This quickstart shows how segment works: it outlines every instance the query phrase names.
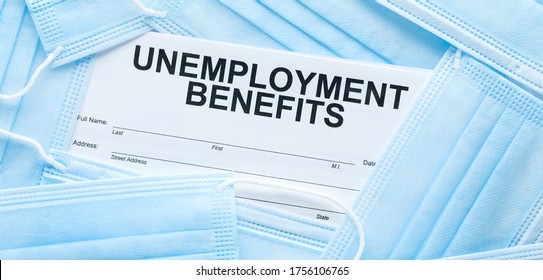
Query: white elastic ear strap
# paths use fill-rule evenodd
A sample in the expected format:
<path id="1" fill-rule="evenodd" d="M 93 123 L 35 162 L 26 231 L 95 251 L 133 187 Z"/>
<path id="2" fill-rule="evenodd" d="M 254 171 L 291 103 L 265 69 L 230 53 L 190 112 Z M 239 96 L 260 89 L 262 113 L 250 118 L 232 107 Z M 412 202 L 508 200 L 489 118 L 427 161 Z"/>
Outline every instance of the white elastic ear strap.
<path id="1" fill-rule="evenodd" d="M 11 132 L 6 130 L 0 129 L 0 135 L 3 135 L 14 140 L 26 143 L 34 147 L 37 151 L 40 157 L 46 162 L 57 169 L 61 171 L 66 171 L 67 167 L 57 161 L 53 158 L 47 155 L 43 149 L 43 147 L 35 140 L 31 138 L 17 134 Z"/>
<path id="2" fill-rule="evenodd" d="M 8 95 L 0 93 L 0 100 L 13 100 L 21 97 L 27 93 L 32 87 L 43 70 L 52 63 L 52 61 L 65 49 L 61 46 L 58 46 L 45 60 L 42 64 L 40 64 L 33 74 L 28 82 L 25 87 L 18 92 L 14 93 L 15 94 Z"/>
<path id="3" fill-rule="evenodd" d="M 132 1 L 136 7 L 142 11 L 144 13 L 150 16 L 159 18 L 163 18 L 167 16 L 167 12 L 165 11 L 158 11 L 151 9 L 148 8 L 143 5 L 140 0 L 132 0 Z"/>
<path id="4" fill-rule="evenodd" d="M 232 178 L 225 181 L 218 186 L 219 189 L 224 189 L 229 185 L 233 185 L 241 183 L 245 183 L 252 184 L 274 188 L 294 191 L 326 199 L 330 201 L 336 205 L 344 209 L 346 215 L 348 215 L 353 222 L 355 226 L 359 236 L 359 247 L 354 259 L 357 260 L 361 258 L 364 250 L 365 244 L 365 236 L 363 228 L 356 214 L 347 206 L 342 202 L 331 196 L 327 194 L 323 193 L 300 188 L 298 187 L 262 180 L 246 178 Z"/>

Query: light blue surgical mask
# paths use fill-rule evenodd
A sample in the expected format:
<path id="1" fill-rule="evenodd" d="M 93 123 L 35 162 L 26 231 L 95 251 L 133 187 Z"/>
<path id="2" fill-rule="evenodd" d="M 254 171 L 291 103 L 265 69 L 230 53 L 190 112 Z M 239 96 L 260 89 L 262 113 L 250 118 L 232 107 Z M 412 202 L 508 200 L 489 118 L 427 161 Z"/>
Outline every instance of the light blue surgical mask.
<path id="1" fill-rule="evenodd" d="M 100 0 L 91 1 L 77 0 L 25 0 L 34 21 L 46 54 L 50 54 L 60 46 L 65 50 L 56 58 L 52 64 L 54 66 L 65 64 L 106 49 L 134 38 L 153 29 L 145 23 L 144 19 L 148 17 L 163 17 L 167 14 L 148 9 L 138 0 L 120 0 L 116 1 Z M 151 1 L 144 1 L 146 5 Z"/>
<path id="2" fill-rule="evenodd" d="M 394 139 L 375 172 L 363 189 L 355 205 L 356 213 L 361 216 L 366 230 L 367 246 L 364 257 L 370 259 L 403 258 L 407 259 L 418 258 L 431 259 L 508 247 L 517 231 L 536 222 L 542 214 L 535 215 L 543 187 L 540 183 L 543 178 L 539 168 L 543 162 L 541 116 L 543 109 L 540 101 L 473 58 L 450 50 L 436 70 L 435 75 Z M 341 227 L 325 254 L 329 258 L 343 258 L 350 256 L 349 242 L 355 242 L 348 227 Z M 456 104 L 453 111 L 450 104 Z"/>
<path id="3" fill-rule="evenodd" d="M 491 132 L 485 132 L 479 137 L 472 132 L 472 141 L 478 141 L 481 148 L 470 169 L 480 170 L 480 174 L 470 173 L 463 177 L 458 172 L 469 172 L 457 167 L 446 166 L 447 170 L 441 172 L 442 181 L 462 178 L 462 182 L 453 190 L 442 191 L 442 195 L 449 195 L 451 200 L 435 226 L 431 236 L 425 242 L 425 248 L 419 253 L 419 257 L 426 258 L 435 256 L 435 251 L 443 251 L 445 256 L 455 255 L 466 250 L 474 250 L 469 245 L 482 235 L 497 234 L 501 230 L 511 233 L 515 218 L 523 222 L 504 246 L 515 246 L 537 242 L 539 234 L 543 228 L 541 213 L 541 193 L 537 194 L 532 180 L 538 180 L 537 171 L 529 171 L 538 164 L 537 148 L 532 150 L 528 156 L 524 147 L 520 148 L 516 145 L 537 145 L 537 140 L 531 140 L 540 136 L 539 129 L 529 130 L 533 123 L 539 123 L 538 116 L 539 106 L 533 106 L 529 100 L 526 105 L 516 97 L 507 102 L 507 108 L 500 116 L 500 124 L 496 125 Z M 379 2 L 394 11 L 420 25 L 483 62 L 493 67 L 516 83 L 522 85 L 530 93 L 540 98 L 543 90 L 543 56 L 541 56 L 541 37 L 533 27 L 542 24 L 543 7 L 540 2 L 527 0 L 513 3 L 506 1 L 480 1 L 466 5 L 441 0 L 419 1 L 389 0 L 380 0 Z M 508 207 L 514 209 L 509 216 L 500 217 L 504 224 L 487 232 L 478 229 L 480 221 L 488 212 L 497 211 Z M 458 144 L 455 150 L 460 153 L 450 158 L 462 157 L 461 152 L 470 159 L 476 156 L 465 154 L 470 151 Z M 509 184 L 532 189 L 529 191 L 513 191 L 511 195 L 504 196 L 511 192 Z M 477 12 L 491 4 L 497 7 L 491 14 Z M 501 142 L 491 141 L 481 142 L 485 135 L 501 137 Z M 435 204 L 435 196 L 427 196 L 425 205 Z M 506 197 L 503 204 L 499 205 L 492 203 L 498 197 Z M 527 121 L 510 113 L 515 110 L 526 116 Z M 526 217 L 518 218 L 527 206 L 531 209 Z M 459 229 L 455 230 L 462 215 L 466 215 Z M 518 208 L 512 203 L 516 200 L 526 206 Z M 511 166 L 511 162 L 523 162 L 525 166 Z M 442 242 L 451 238 L 446 250 Z M 499 147 L 498 144 L 506 144 L 513 137 L 508 147 Z M 434 193 L 440 192 L 441 188 L 433 188 Z M 524 174 L 522 180 L 514 174 Z M 496 243 L 505 241 L 496 237 Z M 472 204 L 458 208 L 459 204 Z M 499 154 L 500 159 L 491 159 Z M 521 17 L 523 24 L 517 24 Z M 456 221 L 449 220 L 456 215 Z M 492 125 L 493 119 L 486 122 Z M 517 169 L 522 172 L 509 172 Z M 411 229 L 418 227 L 413 223 Z M 465 133 L 469 135 L 469 128 Z M 411 236 L 415 236 L 415 229 Z"/>
<path id="4" fill-rule="evenodd" d="M 159 258 L 178 259 L 234 259 L 238 257 L 234 196 L 232 188 L 217 188 L 227 177 L 223 175 L 199 176 L 156 177 L 104 180 L 93 181 L 70 184 L 61 184 L 51 188 L 37 187 L 5 190 L 0 193 L 0 259 L 155 259 Z"/>
<path id="5" fill-rule="evenodd" d="M 379 0 L 382 4 L 459 47 L 461 51 L 449 52 L 438 67 L 432 80 L 408 118 L 402 126 L 369 182 L 363 189 L 355 207 L 357 214 L 361 216 L 366 230 L 368 243 L 364 258 L 436 258 L 503 248 L 535 242 L 542 229 L 541 206 L 542 187 L 540 183 L 543 175 L 540 170 L 543 153 L 541 146 L 541 116 L 542 106 L 535 76 L 541 77 L 540 44 L 526 38 L 541 38 L 533 27 L 538 26 L 543 10 L 535 2 L 525 1 L 521 4 L 504 3 L 490 15 L 478 16 L 485 5 L 497 5 L 486 1 L 480 3 L 465 5 L 452 1 L 423 1 Z M 355 240 L 348 226 L 341 226 L 325 253 L 325 258 L 344 258 L 353 254 L 348 245 Z M 478 59 L 496 68 L 491 68 L 481 63 Z M 520 17 L 524 19 L 522 25 L 517 24 Z M 518 37 L 516 41 L 503 40 Z"/>
<path id="6" fill-rule="evenodd" d="M 543 260 L 543 243 L 527 245 L 496 250 L 464 255 L 457 256 L 453 257 L 445 258 L 447 260 Z"/>

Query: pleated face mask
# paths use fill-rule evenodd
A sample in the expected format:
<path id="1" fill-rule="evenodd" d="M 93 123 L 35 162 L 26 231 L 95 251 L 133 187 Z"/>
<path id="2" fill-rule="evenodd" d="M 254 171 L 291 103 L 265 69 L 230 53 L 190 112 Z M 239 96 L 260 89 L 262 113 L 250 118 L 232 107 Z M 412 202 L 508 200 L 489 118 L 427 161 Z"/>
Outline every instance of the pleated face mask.
<path id="1" fill-rule="evenodd" d="M 367 231 L 368 245 L 364 257 L 370 259 L 432 259 L 499 249 L 537 242 L 542 226 L 541 202 L 543 193 L 541 165 L 543 160 L 541 118 L 543 107 L 541 100 L 541 62 L 540 23 L 543 10 L 538 1 L 523 1 L 514 4 L 507 1 L 483 1 L 476 3 L 433 0 L 417 1 L 395 0 L 379 0 L 383 5 L 460 48 L 456 52 L 450 51 L 435 70 L 434 78 L 397 134 L 378 168 L 363 190 L 355 207 Z M 352 254 L 348 244 L 354 240 L 347 225 L 341 228 L 324 255 L 328 258 L 343 258 Z M 489 4 L 500 6 L 491 13 L 478 16 Z"/>
<path id="2" fill-rule="evenodd" d="M 226 187 L 216 188 L 227 177 L 211 176 L 142 178 L 103 180 L 57 185 L 53 187 L 38 187 L 7 190 L 0 193 L 0 259 L 204 259 L 234 259 L 238 256 L 234 199 L 233 189 Z"/>
<path id="3" fill-rule="evenodd" d="M 450 51 L 437 69 L 435 76 L 396 136 L 384 157 L 380 166 L 364 188 L 355 206 L 366 229 L 368 244 L 364 257 L 371 259 L 399 258 L 404 259 L 420 258 L 425 259 L 438 258 L 504 248 L 534 237 L 541 228 L 541 203 L 543 192 L 541 166 L 543 162 L 543 137 L 542 121 L 543 107 L 540 100 L 508 81 L 492 70 L 466 55 Z M 339 258 L 349 255 L 350 230 L 346 226 L 344 230 L 340 229 L 328 251 L 328 257 Z"/>
<path id="4" fill-rule="evenodd" d="M 293 51 L 325 56 L 337 56 L 333 51 L 307 35 L 305 31 L 297 28 L 284 19 L 275 14 L 274 12 L 261 5 L 255 0 L 245 0 L 241 1 L 231 0 L 219 0 L 220 4 L 229 9 L 250 24 L 254 26 L 274 40 L 281 44 L 285 49 Z"/>

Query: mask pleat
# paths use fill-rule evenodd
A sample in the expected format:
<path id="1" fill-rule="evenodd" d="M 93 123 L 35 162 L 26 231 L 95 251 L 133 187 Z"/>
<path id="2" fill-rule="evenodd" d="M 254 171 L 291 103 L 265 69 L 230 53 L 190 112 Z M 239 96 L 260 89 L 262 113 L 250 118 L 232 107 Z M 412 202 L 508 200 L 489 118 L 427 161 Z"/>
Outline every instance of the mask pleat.
<path id="1" fill-rule="evenodd" d="M 272 12 L 253 0 L 238 1 L 232 0 L 221 0 L 220 2 L 242 18 L 275 40 L 283 45 L 285 49 L 300 52 L 333 57 L 338 56 L 333 51 L 327 48 L 312 38 L 308 36 L 302 31 L 296 28 L 283 19 L 279 17 Z"/>
<path id="2" fill-rule="evenodd" d="M 414 258 L 430 232 L 434 224 L 447 204 L 458 184 L 459 184 L 470 165 L 476 157 L 479 151 L 504 112 L 506 107 L 502 102 L 497 102 L 495 98 L 507 98 L 507 93 L 497 93 L 498 97 L 486 96 L 460 137 L 454 147 L 432 184 L 424 198 L 420 203 L 415 214 L 402 234 L 388 258 L 395 259 L 410 259 Z M 457 92 L 457 94 L 462 96 L 463 92 Z M 477 94 L 474 91 L 467 94 Z"/>
<path id="3" fill-rule="evenodd" d="M 437 65 L 449 46 L 446 42 L 440 39 L 429 32 L 381 6 L 374 1 L 343 0 L 340 4 L 336 1 L 322 1 L 300 0 L 301 3 L 333 24 L 384 58 L 392 64 L 432 69 Z"/>
<path id="4" fill-rule="evenodd" d="M 12 56 L 15 51 L 15 45 L 21 30 L 25 9 L 24 1 L 14 0 L 8 2 L 2 10 L 0 24 L 1 36 L 2 40 L 0 42 L 0 89 L 3 90 L 3 86 L 6 81 L 7 70 L 10 65 Z"/>
<path id="5" fill-rule="evenodd" d="M 511 241 L 512 234 L 523 225 L 528 225 L 536 222 L 533 216 L 531 220 L 528 214 L 534 206 L 534 202 L 542 190 L 543 172 L 541 168 L 543 164 L 543 130 L 540 124 L 526 120 L 514 141 L 510 145 L 507 151 L 503 156 L 498 165 L 484 186 L 445 253 L 444 257 L 481 251 L 498 249 L 507 247 Z M 536 110 L 536 114 L 540 115 L 543 107 L 539 106 Z M 519 116 L 520 120 L 525 116 Z"/>
<path id="6" fill-rule="evenodd" d="M 338 57 L 368 61 L 374 62 L 389 63 L 386 59 L 379 54 L 358 42 L 353 38 L 344 32 L 332 25 L 327 21 L 298 2 L 290 0 L 284 0 L 280 1 L 257 1 L 287 21 L 305 34 L 330 50 Z"/>
<path id="7" fill-rule="evenodd" d="M 486 183 L 492 175 L 496 167 L 510 147 L 512 142 L 518 134 L 526 118 L 527 111 L 531 111 L 531 107 L 527 105 L 528 100 L 516 92 L 507 92 L 513 96 L 507 104 L 507 108 L 497 124 L 494 128 L 475 158 L 467 170 L 437 222 L 418 255 L 417 258 L 425 259 L 442 257 L 450 243 L 483 189 Z M 467 65 L 468 71 L 471 71 Z"/>

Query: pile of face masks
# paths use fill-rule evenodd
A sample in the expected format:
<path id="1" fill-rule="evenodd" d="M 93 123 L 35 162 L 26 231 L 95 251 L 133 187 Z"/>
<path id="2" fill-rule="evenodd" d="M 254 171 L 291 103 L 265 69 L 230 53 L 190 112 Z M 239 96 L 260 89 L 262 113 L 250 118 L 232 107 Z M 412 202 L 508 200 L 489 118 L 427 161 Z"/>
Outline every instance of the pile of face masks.
<path id="1" fill-rule="evenodd" d="M 543 39 L 538 28 L 543 25 L 543 5 L 537 1 L 484 1 L 460 3 L 441 0 L 318 1 L 300 0 L 201 0 L 116 1 L 46 0 L 0 0 L 0 228 L 0 259 L 356 259 L 365 243 L 362 259 L 543 259 L 543 102 Z M 434 69 L 434 75 L 359 194 L 349 217 L 338 227 L 237 201 L 228 174 L 192 175 L 163 177 L 143 176 L 76 156 L 67 152 L 97 53 L 105 51 L 152 30 L 165 33 L 310 54 L 430 69 Z M 479 13 L 492 6 L 493 13 Z"/>

